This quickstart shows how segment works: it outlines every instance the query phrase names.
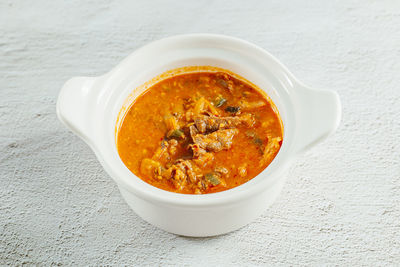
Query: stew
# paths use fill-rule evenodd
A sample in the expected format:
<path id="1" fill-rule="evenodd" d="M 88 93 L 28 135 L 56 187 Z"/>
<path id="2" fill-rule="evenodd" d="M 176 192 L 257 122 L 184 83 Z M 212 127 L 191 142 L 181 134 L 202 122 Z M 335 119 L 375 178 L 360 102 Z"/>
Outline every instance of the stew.
<path id="1" fill-rule="evenodd" d="M 149 184 L 168 191 L 189 194 L 201 194 L 222 191 L 238 186 L 253 178 L 268 166 L 280 149 L 282 142 L 283 129 L 280 117 L 272 101 L 253 86 L 225 72 L 197 72 L 173 76 L 152 86 L 136 99 L 127 112 L 117 133 L 117 150 L 124 164 L 135 174 Z"/>

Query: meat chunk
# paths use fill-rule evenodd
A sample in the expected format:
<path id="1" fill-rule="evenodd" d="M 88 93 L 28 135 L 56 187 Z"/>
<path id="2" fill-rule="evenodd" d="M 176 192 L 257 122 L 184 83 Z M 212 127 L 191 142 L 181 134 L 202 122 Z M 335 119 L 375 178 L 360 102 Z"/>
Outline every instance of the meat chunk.
<path id="1" fill-rule="evenodd" d="M 205 116 L 198 116 L 194 118 L 194 122 L 199 132 L 202 133 L 215 131 L 221 129 L 231 129 L 243 124 L 249 127 L 253 126 L 255 122 L 254 116 L 251 114 L 246 114 L 236 117 L 227 117 Z"/>
<path id="2" fill-rule="evenodd" d="M 197 134 L 193 136 L 192 135 L 193 141 L 194 143 L 198 145 L 202 148 L 209 151 L 217 152 L 225 149 L 229 149 L 231 146 L 233 137 L 240 131 L 237 129 L 226 129 L 222 130 L 219 130 L 209 134 L 205 135 L 201 134 Z"/>
<path id="3" fill-rule="evenodd" d="M 281 137 L 277 137 L 273 138 L 268 138 L 268 142 L 264 149 L 263 153 L 263 157 L 260 161 L 260 166 L 267 164 L 268 164 L 271 162 L 278 152 L 281 146 L 281 141 L 282 141 Z"/>

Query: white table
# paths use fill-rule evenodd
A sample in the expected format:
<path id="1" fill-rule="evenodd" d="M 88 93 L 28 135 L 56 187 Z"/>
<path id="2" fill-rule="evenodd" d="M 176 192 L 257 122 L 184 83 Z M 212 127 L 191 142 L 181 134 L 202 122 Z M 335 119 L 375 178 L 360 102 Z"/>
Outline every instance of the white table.
<path id="1" fill-rule="evenodd" d="M 255 1 L 249 4 L 239 1 L 228 3 L 213 1 L 126 1 L 24 1 L 2 0 L 0 7 L 0 264 L 77 265 L 203 265 L 207 264 L 247 266 L 256 265 L 397 265 L 400 260 L 400 1 L 380 1 Z M 122 200 L 115 184 L 102 169 L 92 152 L 82 141 L 66 130 L 56 118 L 55 105 L 58 91 L 69 77 L 81 75 L 99 75 L 107 71 L 135 49 L 153 40 L 176 34 L 194 32 L 222 33 L 246 39 L 263 47 L 282 60 L 295 75 L 312 87 L 334 89 L 341 95 L 343 110 L 342 123 L 337 133 L 307 153 L 291 167 L 284 190 L 275 204 L 253 223 L 233 233 L 213 238 L 183 238 L 160 230 L 139 219 Z"/>

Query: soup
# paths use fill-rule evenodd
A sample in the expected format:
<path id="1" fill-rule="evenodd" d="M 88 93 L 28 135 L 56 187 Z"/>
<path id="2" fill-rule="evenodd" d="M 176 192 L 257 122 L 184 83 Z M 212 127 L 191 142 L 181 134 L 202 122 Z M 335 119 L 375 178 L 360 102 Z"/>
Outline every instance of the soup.
<path id="1" fill-rule="evenodd" d="M 228 71 L 203 71 L 178 75 L 165 79 L 149 88 L 135 100 L 126 113 L 117 133 L 117 147 L 120 157 L 129 170 L 146 182 L 158 188 L 173 192 L 189 194 L 203 194 L 223 191 L 240 185 L 255 177 L 271 163 L 281 147 L 283 134 L 283 127 L 276 107 L 268 97 L 254 86 Z"/>

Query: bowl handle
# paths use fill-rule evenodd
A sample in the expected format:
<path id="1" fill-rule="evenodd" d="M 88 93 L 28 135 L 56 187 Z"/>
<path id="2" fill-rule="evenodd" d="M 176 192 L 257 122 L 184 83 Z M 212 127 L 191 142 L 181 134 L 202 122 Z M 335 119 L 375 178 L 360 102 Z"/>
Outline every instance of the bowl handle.
<path id="1" fill-rule="evenodd" d="M 296 154 L 299 154 L 323 140 L 336 130 L 339 125 L 341 117 L 341 105 L 339 96 L 336 92 L 328 90 L 318 90 L 307 87 L 303 85 L 299 85 L 294 92 L 294 98 L 296 122 L 295 145 L 295 150 Z"/>
<path id="2" fill-rule="evenodd" d="M 67 81 L 62 88 L 59 94 L 56 107 L 59 120 L 65 124 L 68 128 L 80 137 L 86 142 L 89 143 L 90 131 L 88 114 L 90 106 L 89 99 L 90 91 L 95 79 L 94 77 L 74 77 Z"/>

